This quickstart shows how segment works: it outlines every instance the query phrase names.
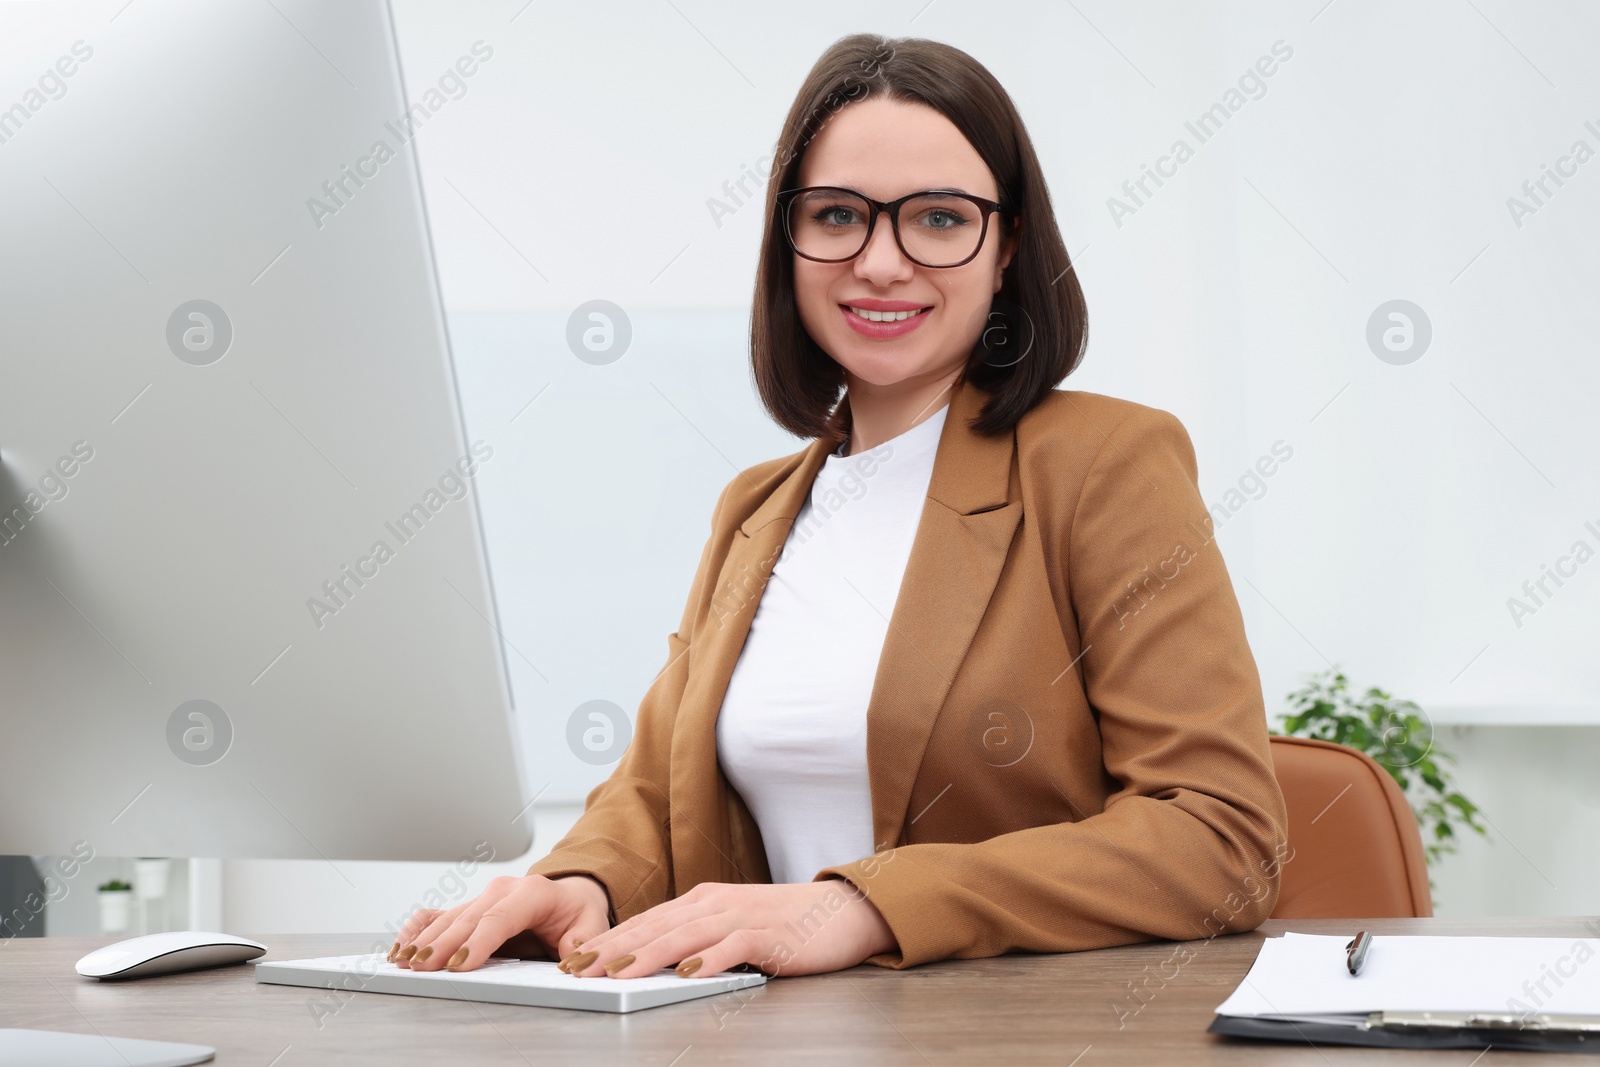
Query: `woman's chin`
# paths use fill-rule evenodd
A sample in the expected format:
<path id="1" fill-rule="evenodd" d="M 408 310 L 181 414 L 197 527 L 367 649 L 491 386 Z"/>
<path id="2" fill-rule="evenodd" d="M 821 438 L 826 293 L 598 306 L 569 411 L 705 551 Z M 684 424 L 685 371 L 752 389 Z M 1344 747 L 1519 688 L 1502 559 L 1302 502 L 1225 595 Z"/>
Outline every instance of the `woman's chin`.
<path id="1" fill-rule="evenodd" d="M 861 352 L 857 345 L 847 345 L 840 350 L 844 356 L 835 355 L 834 359 L 856 380 L 876 387 L 889 387 L 929 373 L 933 369 L 931 360 L 925 354 L 910 351 L 898 352 L 877 351 Z"/>

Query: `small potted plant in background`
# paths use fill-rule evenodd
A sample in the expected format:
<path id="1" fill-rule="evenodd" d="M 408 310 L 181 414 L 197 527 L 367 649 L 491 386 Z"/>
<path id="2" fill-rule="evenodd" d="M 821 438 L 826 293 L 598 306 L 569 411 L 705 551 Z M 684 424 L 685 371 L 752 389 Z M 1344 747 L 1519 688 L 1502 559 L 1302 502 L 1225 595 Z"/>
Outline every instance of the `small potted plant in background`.
<path id="1" fill-rule="evenodd" d="M 133 893 L 133 887 L 128 882 L 118 879 L 113 879 L 100 885 L 98 891 L 100 906 L 101 928 L 103 934 L 119 934 L 126 931 L 128 924 L 129 906 Z"/>
<path id="2" fill-rule="evenodd" d="M 1329 741 L 1363 751 L 1385 768 L 1403 790 L 1419 822 L 1428 866 L 1458 849 L 1457 829 L 1469 829 L 1487 838 L 1488 830 L 1478 819 L 1480 809 L 1456 789 L 1446 763 L 1455 763 L 1455 757 L 1436 746 L 1431 725 L 1422 709 L 1412 701 L 1396 698 L 1374 686 L 1358 697 L 1351 691 L 1346 676 L 1334 666 L 1311 677 L 1305 687 L 1289 695 L 1291 710 L 1283 714 L 1281 734 Z"/>

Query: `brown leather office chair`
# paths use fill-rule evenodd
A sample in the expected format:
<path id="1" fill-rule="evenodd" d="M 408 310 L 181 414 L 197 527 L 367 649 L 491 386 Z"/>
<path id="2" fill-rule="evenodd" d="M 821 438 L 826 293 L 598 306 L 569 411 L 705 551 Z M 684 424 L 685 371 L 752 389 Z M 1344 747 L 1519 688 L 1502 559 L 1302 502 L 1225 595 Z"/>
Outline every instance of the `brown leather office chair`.
<path id="1" fill-rule="evenodd" d="M 1399 785 L 1385 769 L 1364 752 L 1325 741 L 1273 735 L 1269 746 L 1288 811 L 1290 858 L 1281 866 L 1280 896 L 1271 918 L 1360 918 L 1432 916 L 1431 894 L 1421 836 L 1416 818 Z"/>

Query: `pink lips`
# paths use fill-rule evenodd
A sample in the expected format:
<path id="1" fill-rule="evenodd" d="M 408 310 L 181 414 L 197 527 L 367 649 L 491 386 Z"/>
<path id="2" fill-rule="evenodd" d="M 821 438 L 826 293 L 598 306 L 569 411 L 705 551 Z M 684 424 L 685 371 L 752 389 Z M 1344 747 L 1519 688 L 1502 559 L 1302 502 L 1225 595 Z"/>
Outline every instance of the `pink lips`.
<path id="1" fill-rule="evenodd" d="M 899 321 L 873 322 L 857 314 L 844 305 L 840 305 L 839 310 L 852 330 L 863 336 L 874 339 L 890 339 L 900 337 L 918 328 L 932 311 L 922 311 L 904 320 Z M 914 310 L 918 305 L 900 301 L 864 301 L 857 305 L 869 310 Z M 882 307 L 871 305 L 890 305 Z"/>

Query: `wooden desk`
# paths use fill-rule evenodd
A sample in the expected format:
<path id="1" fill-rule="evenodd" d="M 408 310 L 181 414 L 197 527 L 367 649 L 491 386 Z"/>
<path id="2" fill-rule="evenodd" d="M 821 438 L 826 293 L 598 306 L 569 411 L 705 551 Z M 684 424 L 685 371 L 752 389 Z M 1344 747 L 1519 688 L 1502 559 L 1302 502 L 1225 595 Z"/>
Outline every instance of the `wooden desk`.
<path id="1" fill-rule="evenodd" d="M 1593 937 L 1583 918 L 1270 921 L 1258 931 L 1183 944 L 1194 954 L 1185 962 L 1172 941 L 1079 953 L 934 963 L 902 972 L 865 966 L 826 975 L 775 979 L 760 989 L 622 1015 L 470 1003 L 355 991 L 320 1020 L 311 1005 L 323 993 L 305 988 L 256 984 L 250 965 L 112 984 L 77 976 L 75 959 L 111 939 L 23 939 L 0 944 L 0 1025 L 191 1042 L 217 1047 L 216 1063 L 276 1067 L 318 1064 L 465 1063 L 514 1067 L 560 1063 L 646 1067 L 807 1062 L 900 1065 L 1042 1064 L 1099 1067 L 1114 1064 L 1449 1064 L 1455 1067 L 1534 1063 L 1529 1053 L 1389 1051 L 1231 1041 L 1204 1033 L 1214 1011 L 1247 972 L 1263 936 L 1286 931 L 1346 934 L 1362 926 L 1375 932 Z M 256 938 L 271 947 L 267 960 L 365 952 L 374 938 L 357 935 L 280 935 Z M 1142 1001 L 1128 991 L 1152 974 Z"/>

